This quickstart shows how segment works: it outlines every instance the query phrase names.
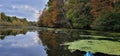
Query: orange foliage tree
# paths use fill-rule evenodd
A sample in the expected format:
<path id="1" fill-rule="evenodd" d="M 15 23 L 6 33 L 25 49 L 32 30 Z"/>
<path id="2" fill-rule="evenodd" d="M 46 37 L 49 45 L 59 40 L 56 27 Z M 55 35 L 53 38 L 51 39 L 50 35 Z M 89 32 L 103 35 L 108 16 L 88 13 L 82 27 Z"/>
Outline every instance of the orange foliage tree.
<path id="1" fill-rule="evenodd" d="M 64 1 L 61 0 L 49 0 L 48 5 L 49 6 L 45 9 L 44 10 L 40 16 L 39 19 L 38 24 L 41 26 L 54 27 L 60 27 L 64 24 L 63 23 L 64 18 L 60 8 L 62 7 L 61 3 Z"/>

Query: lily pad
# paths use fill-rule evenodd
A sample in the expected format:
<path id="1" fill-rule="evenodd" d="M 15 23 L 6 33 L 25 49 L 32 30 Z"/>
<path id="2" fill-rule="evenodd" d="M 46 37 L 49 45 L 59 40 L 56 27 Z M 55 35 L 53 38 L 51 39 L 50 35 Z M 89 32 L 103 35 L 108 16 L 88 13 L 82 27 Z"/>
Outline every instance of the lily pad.
<path id="1" fill-rule="evenodd" d="M 80 41 L 68 42 L 70 43 L 65 43 L 65 45 L 69 45 L 68 48 L 69 49 L 72 51 L 78 49 L 76 50 L 86 51 L 90 51 L 94 53 L 99 52 L 109 54 L 116 55 L 120 55 L 120 42 L 116 42 L 107 40 L 78 40 Z"/>

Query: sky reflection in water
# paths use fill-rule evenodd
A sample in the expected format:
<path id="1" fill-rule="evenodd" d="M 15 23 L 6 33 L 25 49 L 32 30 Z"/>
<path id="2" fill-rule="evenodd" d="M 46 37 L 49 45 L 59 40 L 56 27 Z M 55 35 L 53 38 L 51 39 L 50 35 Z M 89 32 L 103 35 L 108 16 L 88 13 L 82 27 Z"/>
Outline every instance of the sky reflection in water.
<path id="1" fill-rule="evenodd" d="M 19 34 L 15 36 L 9 35 L 11 36 L 6 36 L 4 40 L 0 40 L 0 56 L 47 56 L 47 54 L 43 45 L 41 41 L 38 36 L 38 33 L 36 32 L 27 32 L 25 35 L 21 34 Z"/>

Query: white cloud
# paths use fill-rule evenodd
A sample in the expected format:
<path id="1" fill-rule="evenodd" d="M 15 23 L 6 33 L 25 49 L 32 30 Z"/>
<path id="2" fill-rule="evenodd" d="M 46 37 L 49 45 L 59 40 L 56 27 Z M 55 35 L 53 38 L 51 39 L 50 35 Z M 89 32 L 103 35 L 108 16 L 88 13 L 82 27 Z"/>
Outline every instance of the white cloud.
<path id="1" fill-rule="evenodd" d="M 40 46 L 41 45 L 42 47 L 42 43 L 38 36 L 37 32 L 27 32 L 25 35 L 21 34 L 15 35 L 17 36 L 11 36 L 13 35 L 9 36 L 6 36 L 4 40 L 2 41 L 0 41 L 1 45 L 0 43 L 0 47 L 5 47 L 6 49 L 9 45 L 9 47 L 20 48 L 24 48 L 36 46 Z M 16 37 L 16 38 L 15 39 L 15 37 Z"/>
<path id="2" fill-rule="evenodd" d="M 12 5 L 13 10 L 14 9 L 23 10 L 27 11 L 32 12 L 33 17 L 38 18 L 41 13 L 39 10 L 39 9 L 33 7 L 29 5 Z"/>
<path id="3" fill-rule="evenodd" d="M 40 13 L 40 11 L 38 10 L 34 10 L 34 17 L 37 18 L 39 17 Z"/>
<path id="4" fill-rule="evenodd" d="M 45 3 L 46 5 L 49 0 L 34 0 L 36 1 L 32 0 L 23 0 L 25 1 L 19 0 L 9 0 L 11 1 L 7 0 L 0 0 L 0 12 L 5 12 L 9 17 L 9 15 L 13 15 L 18 17 L 18 16 L 27 18 L 29 21 L 37 21 L 37 18 L 40 16 L 38 15 L 42 13 L 38 10 L 42 10 L 41 11 L 45 8 Z"/>
<path id="5" fill-rule="evenodd" d="M 31 6 L 27 5 L 12 5 L 12 8 L 15 9 L 28 9 L 33 8 Z"/>

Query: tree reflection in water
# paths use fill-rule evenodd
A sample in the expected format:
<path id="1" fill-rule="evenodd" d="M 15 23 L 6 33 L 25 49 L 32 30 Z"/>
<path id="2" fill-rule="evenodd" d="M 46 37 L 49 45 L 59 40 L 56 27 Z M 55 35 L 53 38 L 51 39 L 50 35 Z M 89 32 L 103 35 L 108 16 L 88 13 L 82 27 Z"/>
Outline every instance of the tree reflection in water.
<path id="1" fill-rule="evenodd" d="M 47 52 L 49 56 L 83 56 L 85 53 L 85 51 L 75 50 L 77 51 L 71 52 L 68 48 L 68 46 L 64 45 L 63 44 L 63 43 L 68 42 L 72 42 L 77 40 L 90 39 L 106 40 L 114 41 L 112 40 L 117 41 L 118 41 L 118 39 L 111 37 L 110 38 L 106 36 L 113 36 L 108 34 L 108 33 L 95 32 L 81 31 L 68 31 L 61 33 L 57 32 L 57 33 L 53 30 L 42 30 L 44 31 L 39 31 L 39 36 L 42 41 L 45 47 L 46 45 L 48 47 Z M 115 56 L 113 55 L 105 54 L 103 53 L 98 52 L 93 55 L 98 56 Z M 107 38 L 93 38 L 94 34 L 95 35 L 98 36 L 96 35 L 100 36 L 99 35 L 106 37 Z M 93 36 L 86 37 L 84 36 L 79 36 L 81 35 L 93 35 Z"/>
<path id="2" fill-rule="evenodd" d="M 27 29 L 21 29 L 17 30 L 12 29 L 8 30 L 0 30 L 0 39 L 4 39 L 6 35 L 7 36 L 10 35 L 14 35 L 14 36 L 18 34 L 24 34 L 25 35 L 27 31 Z"/>
<path id="3" fill-rule="evenodd" d="M 72 30 L 58 31 L 56 33 L 56 30 L 48 30 L 32 31 L 24 29 L 18 29 L 20 30 L 13 29 L 9 30 L 0 30 L 0 34 L 1 44 L 7 43 L 5 42 L 7 37 L 10 37 L 11 42 L 7 42 L 8 44 L 5 45 L 5 47 L 7 46 L 8 49 L 10 48 L 9 43 L 10 44 L 15 42 L 19 45 L 22 45 L 20 44 L 22 42 L 24 44 L 30 44 L 35 43 L 37 44 L 33 45 L 29 48 L 21 49 L 22 48 L 15 49 L 13 48 L 9 50 L 10 52 L 11 56 L 14 51 L 16 54 L 20 54 L 20 52 L 24 52 L 26 54 L 28 52 L 33 52 L 30 54 L 34 53 L 34 55 L 43 56 L 83 56 L 85 53 L 85 51 L 76 50 L 73 52 L 72 52 L 68 49 L 68 45 L 64 45 L 65 42 L 73 42 L 79 40 L 92 40 L 90 39 L 95 40 L 106 40 L 119 42 L 120 40 L 119 36 L 120 36 L 118 33 L 117 35 L 113 34 L 113 35 L 108 33 L 98 32 L 81 31 L 77 30 L 73 31 Z M 98 52 L 93 55 L 98 56 L 113 56 L 115 55 L 110 55 L 102 53 L 101 53 Z M 6 53 L 7 52 L 1 49 L 5 49 L 7 50 L 6 48 L 4 48 L 0 48 L 0 51 L 1 53 L 4 52 Z M 15 51 L 15 50 L 19 50 L 16 53 Z M 20 43 L 17 43 L 19 42 L 20 40 Z M 118 36 L 116 37 L 113 36 Z M 28 55 L 31 56 L 33 55 Z M 47 55 L 46 53 L 47 51 Z M 12 39 L 13 38 L 15 39 Z M 34 40 L 36 41 L 33 41 Z M 16 42 L 15 41 L 16 41 L 18 41 Z M 30 51 L 31 50 L 33 51 Z"/>
<path id="4" fill-rule="evenodd" d="M 67 48 L 68 47 L 61 44 L 65 42 L 63 41 L 67 41 L 67 39 L 65 38 L 67 38 L 66 34 L 62 34 L 61 32 L 61 34 L 57 33 L 54 32 L 56 31 L 51 31 L 53 30 L 49 31 L 41 31 L 39 32 L 39 36 L 45 46 L 47 45 L 48 48 L 47 52 L 49 56 L 77 56 L 84 55 L 82 54 L 86 52 L 82 52 L 82 53 L 77 51 L 73 53 L 70 52 Z M 78 53 L 79 53 L 79 54 L 78 55 Z"/>

